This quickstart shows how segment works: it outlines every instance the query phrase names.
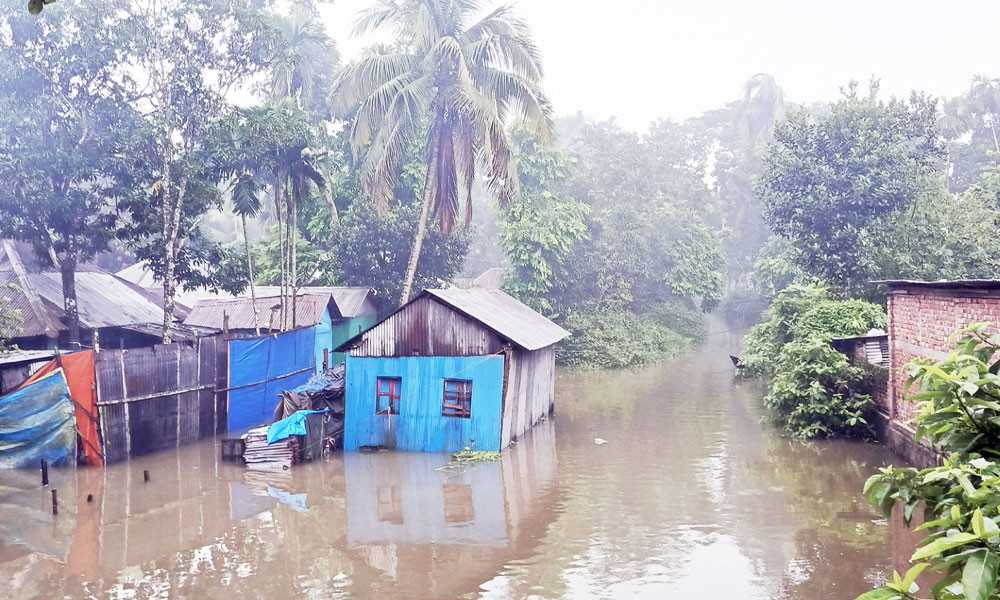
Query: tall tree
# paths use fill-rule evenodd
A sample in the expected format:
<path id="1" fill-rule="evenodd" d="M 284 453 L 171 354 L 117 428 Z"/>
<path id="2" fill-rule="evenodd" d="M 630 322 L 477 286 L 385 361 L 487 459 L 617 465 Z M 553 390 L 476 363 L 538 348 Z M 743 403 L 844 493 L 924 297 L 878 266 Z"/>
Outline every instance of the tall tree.
<path id="1" fill-rule="evenodd" d="M 276 41 L 270 65 L 270 99 L 277 105 L 285 104 L 284 111 L 287 117 L 298 120 L 309 129 L 329 113 L 329 89 L 339 61 L 334 44 L 323 28 L 315 2 L 311 0 L 296 0 L 291 3 L 287 14 L 272 17 L 271 22 L 276 31 Z M 318 186 L 321 192 L 327 192 L 326 177 L 318 168 L 319 159 L 323 154 L 311 146 L 314 131 L 307 131 L 309 140 L 287 143 L 276 153 L 280 158 L 278 168 L 282 180 L 273 182 L 275 193 L 283 195 L 283 207 L 277 207 L 279 222 L 279 247 L 281 254 L 281 287 L 282 325 L 289 317 L 293 327 L 297 321 L 298 257 L 299 216 L 304 201 L 310 199 L 310 183 Z M 332 222 L 336 219 L 337 211 L 327 195 Z M 295 109 L 295 114 L 290 114 L 289 104 Z M 284 223 L 280 223 L 283 211 Z"/>
<path id="2" fill-rule="evenodd" d="M 945 153 L 937 131 L 936 100 L 916 94 L 908 101 L 878 99 L 878 85 L 874 83 L 868 93 L 861 93 L 853 83 L 827 113 L 795 112 L 775 130 L 775 138 L 767 152 L 757 190 L 763 201 L 764 216 L 773 231 L 795 243 L 800 266 L 808 273 L 830 283 L 855 289 L 862 288 L 875 272 L 865 242 L 877 236 L 885 218 L 909 206 L 925 190 L 932 175 L 940 168 Z"/>
<path id="3" fill-rule="evenodd" d="M 973 80 L 967 93 L 944 102 L 939 124 L 942 133 L 947 140 L 951 166 L 949 181 L 951 189 L 961 191 L 976 183 L 984 170 L 1000 166 L 1000 80 L 977 76 Z"/>
<path id="4" fill-rule="evenodd" d="M 128 106 L 141 94 L 128 72 L 128 60 L 136 54 L 136 19 L 101 2 L 74 1 L 63 2 L 39 17 L 30 17 L 10 2 L 0 3 L 0 30 L 7 29 L 10 35 L 0 36 L 0 189 L 0 231 L 5 236 L 30 242 L 41 261 L 60 270 L 70 343 L 80 342 L 75 276 L 78 264 L 109 248 L 117 220 L 115 202 L 123 193 L 122 139 L 136 126 L 138 116 Z"/>
<path id="5" fill-rule="evenodd" d="M 363 187 L 380 212 L 386 211 L 406 145 L 414 138 L 423 135 L 426 169 L 421 209 L 399 302 L 409 300 L 429 218 L 435 219 L 444 234 L 451 231 L 465 204 L 465 223 L 471 221 L 471 189 L 478 170 L 484 176 L 488 188 L 505 207 L 517 193 L 518 178 L 506 127 L 509 117 L 518 117 L 541 139 L 549 138 L 552 128 L 551 107 L 541 88 L 542 70 L 540 54 L 524 22 L 515 16 L 509 6 L 500 7 L 475 20 L 480 8 L 476 0 L 381 0 L 358 21 L 357 31 L 366 32 L 386 28 L 395 29 L 400 41 L 398 49 L 380 48 L 347 69 L 337 81 L 333 97 L 343 114 L 357 106 L 351 131 L 354 156 L 364 154 Z"/>
<path id="6" fill-rule="evenodd" d="M 198 187 L 203 188 L 210 171 L 206 167 L 205 139 L 211 126 L 231 110 L 227 98 L 230 93 L 263 69 L 274 42 L 274 30 L 265 23 L 263 14 L 253 6 L 233 0 L 205 0 L 190 3 L 179 0 L 141 0 L 137 8 L 144 17 L 142 64 L 149 88 L 148 102 L 144 104 L 150 123 L 150 141 L 156 160 L 146 166 L 148 179 L 152 182 L 149 188 L 150 205 L 156 207 L 156 214 L 137 215 L 140 220 L 154 219 L 158 226 L 155 233 L 162 251 L 162 273 L 164 300 L 163 342 L 170 343 L 178 282 L 177 265 L 186 237 L 196 231 L 186 226 L 187 205 Z"/>

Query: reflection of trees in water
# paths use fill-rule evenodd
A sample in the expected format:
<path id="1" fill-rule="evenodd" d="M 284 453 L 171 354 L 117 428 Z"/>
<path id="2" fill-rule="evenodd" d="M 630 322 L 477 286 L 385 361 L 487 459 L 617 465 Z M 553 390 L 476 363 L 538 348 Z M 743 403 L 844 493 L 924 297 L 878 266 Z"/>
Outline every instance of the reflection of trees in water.
<path id="1" fill-rule="evenodd" d="M 885 450 L 878 446 L 853 442 L 817 442 L 808 444 L 775 437 L 768 446 L 766 460 L 753 465 L 753 476 L 778 487 L 789 512 L 800 525 L 794 533 L 794 557 L 789 560 L 780 585 L 786 598 L 850 598 L 869 590 L 871 580 L 876 579 L 891 561 L 888 550 L 889 524 L 870 508 L 861 493 L 864 482 L 887 458 Z"/>

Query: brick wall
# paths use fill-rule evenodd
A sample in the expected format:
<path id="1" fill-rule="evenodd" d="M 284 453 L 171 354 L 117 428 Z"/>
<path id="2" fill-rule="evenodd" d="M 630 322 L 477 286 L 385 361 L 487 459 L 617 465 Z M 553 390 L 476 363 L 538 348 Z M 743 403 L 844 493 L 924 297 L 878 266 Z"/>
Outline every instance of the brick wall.
<path id="1" fill-rule="evenodd" d="M 906 399 L 905 381 L 906 375 L 905 366 L 915 357 L 943 358 L 952 345 L 954 333 L 972 323 L 985 322 L 1000 325 L 1000 289 L 958 289 L 945 287 L 933 288 L 895 284 L 892 288 L 888 297 L 890 361 L 889 392 L 889 411 L 892 419 L 905 423 L 915 415 L 915 405 Z"/>

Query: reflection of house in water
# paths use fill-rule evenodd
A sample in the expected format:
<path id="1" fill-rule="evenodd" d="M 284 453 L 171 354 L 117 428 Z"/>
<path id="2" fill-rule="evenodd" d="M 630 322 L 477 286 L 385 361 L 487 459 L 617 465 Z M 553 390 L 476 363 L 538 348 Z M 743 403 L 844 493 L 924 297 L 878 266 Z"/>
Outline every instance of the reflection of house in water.
<path id="1" fill-rule="evenodd" d="M 434 470 L 442 461 L 430 455 L 360 455 L 305 464 L 288 473 L 251 473 L 237 465 L 221 462 L 214 443 L 197 444 L 96 470 L 53 470 L 51 487 L 59 489 L 60 513 L 54 518 L 49 511 L 49 489 L 39 487 L 35 471 L 0 472 L 0 512 L 17 517 L 0 519 L 0 578 L 17 583 L 27 597 L 102 597 L 155 595 L 151 590 L 170 590 L 172 596 L 201 597 L 244 596 L 285 598 L 315 596 L 371 597 L 375 591 L 394 597 L 454 597 L 476 589 L 507 562 L 532 555 L 554 517 L 558 501 L 553 423 L 543 423 L 503 455 L 503 460 L 451 472 Z M 464 566 L 459 574 L 452 572 L 457 560 Z M 150 470 L 150 483 L 144 483 L 143 470 Z"/>
<path id="2" fill-rule="evenodd" d="M 480 464 L 455 469 L 445 468 L 449 461 L 448 455 L 404 453 L 363 454 L 351 453 L 344 457 L 347 482 L 348 540 L 350 544 L 411 543 L 429 543 L 504 546 L 508 542 L 502 467 L 500 462 Z"/>
<path id="3" fill-rule="evenodd" d="M 392 594 L 419 588 L 432 597 L 452 597 L 472 589 L 494 576 L 500 564 L 530 555 L 556 515 L 559 494 L 554 425 L 550 422 L 535 427 L 517 446 L 505 452 L 500 461 L 448 468 L 448 456 L 410 453 L 344 454 L 347 497 L 347 543 L 367 564 L 383 572 L 396 583 L 379 580 L 378 591 Z M 403 591 L 395 583 L 407 586 Z"/>

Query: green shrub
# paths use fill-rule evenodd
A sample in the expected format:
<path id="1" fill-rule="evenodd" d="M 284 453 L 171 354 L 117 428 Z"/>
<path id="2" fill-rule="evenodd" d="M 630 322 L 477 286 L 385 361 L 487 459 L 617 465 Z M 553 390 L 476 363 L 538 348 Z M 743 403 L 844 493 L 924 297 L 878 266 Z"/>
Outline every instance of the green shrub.
<path id="1" fill-rule="evenodd" d="M 599 311 L 594 313 L 573 313 L 561 324 L 573 334 L 558 347 L 557 359 L 561 363 L 569 366 L 614 369 L 638 367 L 662 358 L 676 355 L 690 346 L 690 341 L 653 318 L 641 317 L 625 311 Z"/>
<path id="2" fill-rule="evenodd" d="M 888 515 L 898 503 L 908 526 L 914 513 L 923 506 L 924 522 L 917 530 L 929 532 L 910 560 L 913 564 L 906 577 L 896 574 L 882 587 L 861 596 L 858 600 L 884 599 L 985 600 L 998 598 L 1000 575 L 1000 479 L 1000 377 L 1000 336 L 991 333 L 985 325 L 974 325 L 962 332 L 953 350 L 941 361 L 918 359 L 909 365 L 910 383 L 918 386 L 911 398 L 919 402 L 920 409 L 915 419 L 916 437 L 952 454 L 939 466 L 925 469 L 886 467 L 867 481 L 863 491 L 870 503 Z M 928 568 L 938 572 L 935 585 L 926 593 L 916 587 L 914 575 Z"/>
<path id="3" fill-rule="evenodd" d="M 801 315 L 821 302 L 829 300 L 829 293 L 824 287 L 809 285 L 792 285 L 777 295 L 766 312 L 766 319 L 753 327 L 745 338 L 743 358 L 745 375 L 754 376 L 771 376 L 774 372 L 775 362 L 783 346 L 794 339 L 793 332 Z"/>
<path id="4" fill-rule="evenodd" d="M 810 438 L 838 436 L 851 437 L 867 437 L 871 435 L 870 415 L 874 409 L 869 392 L 874 389 L 870 374 L 863 369 L 851 366 L 847 358 L 830 345 L 830 338 L 862 334 L 875 327 L 885 327 L 886 314 L 880 306 L 860 300 L 833 300 L 825 288 L 812 285 L 793 285 L 779 293 L 767 311 L 766 320 L 752 328 L 745 338 L 744 375 L 768 377 L 769 389 L 765 402 L 774 421 L 793 437 Z"/>
<path id="5" fill-rule="evenodd" d="M 881 306 L 863 300 L 852 299 L 843 301 L 831 300 L 820 301 L 800 315 L 793 326 L 793 338 L 803 339 L 813 336 L 845 337 L 863 334 L 873 328 L 885 329 L 886 325 L 886 315 Z"/>
<path id="6" fill-rule="evenodd" d="M 813 337 L 803 340 L 790 342 L 783 347 L 778 359 L 776 373 L 771 380 L 765 402 L 775 422 L 791 436 L 806 439 L 834 437 L 871 437 L 874 433 L 870 422 L 874 406 L 871 396 L 859 392 L 866 372 L 850 365 L 846 356 L 831 347 L 828 338 Z"/>
<path id="7" fill-rule="evenodd" d="M 702 340 L 707 333 L 704 312 L 680 300 L 676 300 L 662 303 L 654 307 L 647 313 L 647 317 L 659 323 L 673 331 L 693 340 Z"/>

